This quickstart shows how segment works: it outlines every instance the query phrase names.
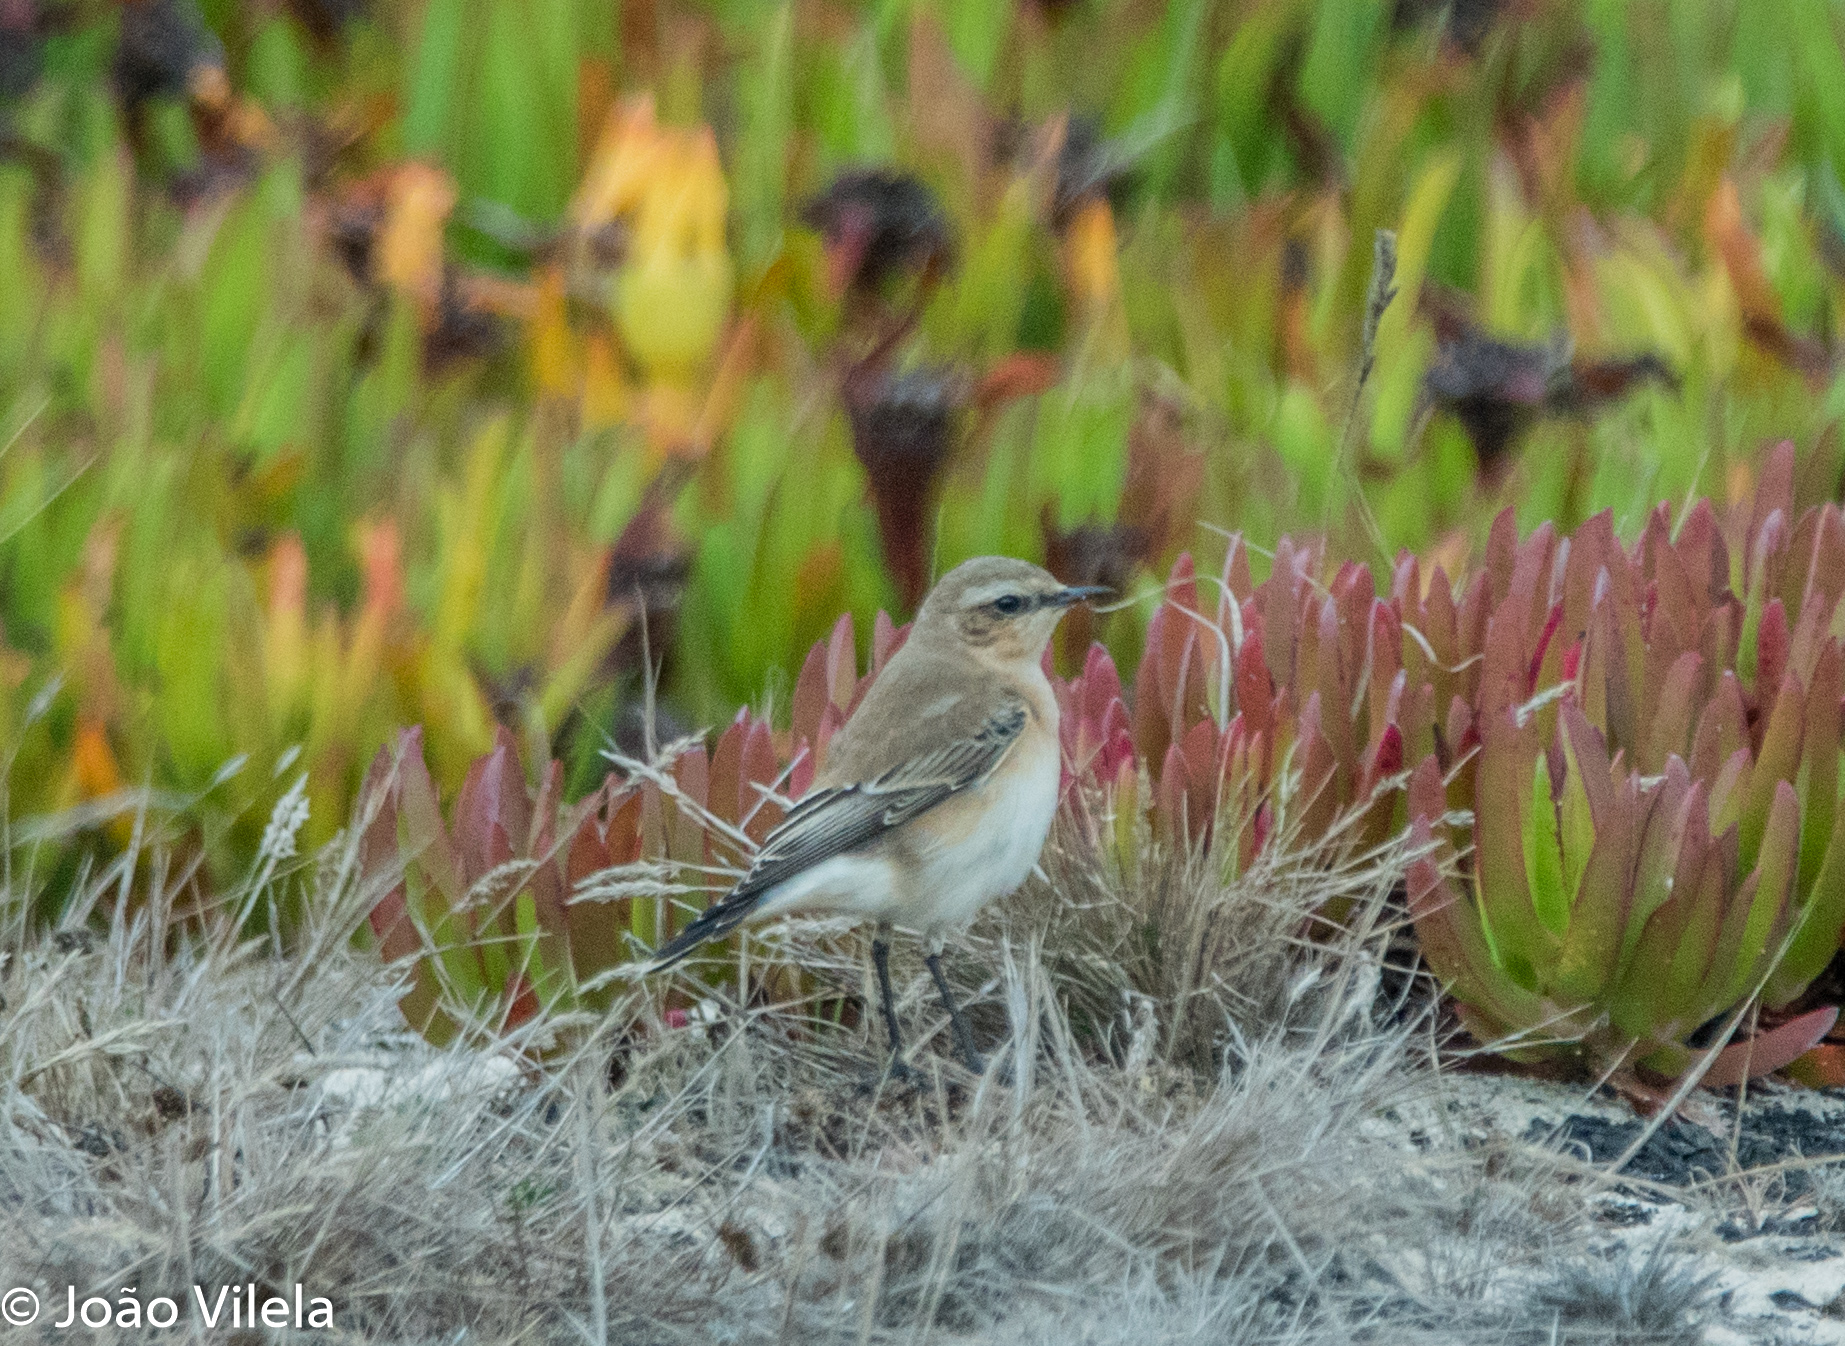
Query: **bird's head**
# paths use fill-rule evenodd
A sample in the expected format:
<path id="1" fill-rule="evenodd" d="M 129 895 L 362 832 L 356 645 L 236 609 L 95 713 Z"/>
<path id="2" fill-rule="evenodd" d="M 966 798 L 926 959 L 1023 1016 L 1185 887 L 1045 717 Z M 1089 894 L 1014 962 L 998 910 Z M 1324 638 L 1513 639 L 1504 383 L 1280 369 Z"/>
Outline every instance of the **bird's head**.
<path id="1" fill-rule="evenodd" d="M 1065 586 L 1045 570 L 1024 561 L 1002 557 L 982 557 L 962 563 L 936 583 L 918 613 L 913 638 L 951 642 L 966 648 L 986 663 L 1002 666 L 1037 665 L 1063 613 L 1072 605 L 1108 591 L 1102 588 Z"/>

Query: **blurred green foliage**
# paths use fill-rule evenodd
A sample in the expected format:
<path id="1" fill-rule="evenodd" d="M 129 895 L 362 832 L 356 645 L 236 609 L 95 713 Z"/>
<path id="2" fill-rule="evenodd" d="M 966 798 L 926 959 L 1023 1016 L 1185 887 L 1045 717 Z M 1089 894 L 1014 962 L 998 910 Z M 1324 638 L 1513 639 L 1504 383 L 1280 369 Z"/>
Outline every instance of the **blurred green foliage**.
<path id="1" fill-rule="evenodd" d="M 980 552 L 1010 552 L 1149 594 L 1181 548 L 1222 553 L 1211 528 L 1242 530 L 1258 553 L 1285 533 L 1325 535 L 1331 554 L 1383 564 L 1398 547 L 1458 562 L 1501 505 L 1566 530 L 1605 507 L 1630 537 L 1656 502 L 1744 495 L 1765 443 L 1793 439 L 1801 504 L 1836 496 L 1845 384 L 1833 346 L 1845 289 L 1845 5 L 1829 0 L 1393 4 L 1383 0 L 920 0 L 862 5 L 728 0 L 624 6 L 601 0 L 31 2 L 0 28 L 0 668 L 8 817 L 90 845 L 122 845 L 136 786 L 171 806 L 216 875 L 250 865 L 273 807 L 307 774 L 310 841 L 344 826 L 365 762 L 401 726 L 421 722 L 433 778 L 450 790 L 505 723 L 536 761 L 562 756 L 573 796 L 601 781 L 596 755 L 641 698 L 643 656 L 664 661 L 659 701 L 672 724 L 707 725 L 780 688 L 840 612 L 902 611 L 891 506 L 906 499 L 933 571 Z M 801 207 L 845 166 L 899 165 L 939 197 L 953 255 L 873 287 L 835 285 L 842 244 L 802 223 Z M 1528 354 L 1562 333 L 1576 401 L 1463 369 L 1517 432 L 1489 447 L 1423 381 L 1443 349 L 1437 300 Z M 853 370 L 942 370 L 947 431 L 907 457 L 855 433 L 843 391 Z M 1356 387 L 1373 231 L 1397 232 L 1397 297 L 1383 317 L 1368 385 Z M 1586 396 L 1596 361 L 1656 353 L 1674 377 Z M 1093 629 L 1130 666 L 1153 608 L 1145 603 Z"/>

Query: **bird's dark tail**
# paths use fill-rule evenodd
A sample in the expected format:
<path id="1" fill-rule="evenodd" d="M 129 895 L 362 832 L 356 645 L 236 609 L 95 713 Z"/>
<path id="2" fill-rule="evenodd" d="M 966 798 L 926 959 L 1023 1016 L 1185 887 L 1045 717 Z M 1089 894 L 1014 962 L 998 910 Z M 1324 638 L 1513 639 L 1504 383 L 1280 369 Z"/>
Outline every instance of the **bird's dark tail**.
<path id="1" fill-rule="evenodd" d="M 666 970 L 688 957 L 703 943 L 724 937 L 747 918 L 757 903 L 751 900 L 738 902 L 720 902 L 704 911 L 687 927 L 658 950 L 648 970 L 650 974 Z"/>

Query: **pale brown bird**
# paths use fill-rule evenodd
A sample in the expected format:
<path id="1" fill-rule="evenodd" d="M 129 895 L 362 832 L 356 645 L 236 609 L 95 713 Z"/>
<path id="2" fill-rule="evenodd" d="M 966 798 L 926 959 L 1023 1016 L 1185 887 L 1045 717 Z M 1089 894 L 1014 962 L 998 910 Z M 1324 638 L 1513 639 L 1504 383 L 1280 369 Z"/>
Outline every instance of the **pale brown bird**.
<path id="1" fill-rule="evenodd" d="M 1057 703 L 1042 667 L 1043 651 L 1067 608 L 1105 590 L 1065 586 L 1039 567 L 1007 557 L 984 557 L 957 566 L 928 593 L 909 637 L 831 743 L 826 763 L 809 791 L 765 840 L 750 870 L 734 888 L 658 952 L 654 970 L 665 968 L 747 920 L 798 910 L 850 913 L 877 921 L 872 950 L 894 1073 L 906 1073 L 888 972 L 890 930 L 897 925 L 921 934 L 926 963 L 948 1013 L 963 1062 L 978 1075 L 985 1067 L 939 965 L 946 935 L 964 929 L 988 902 L 1017 888 L 1037 861 L 1056 809 L 1061 775 Z"/>

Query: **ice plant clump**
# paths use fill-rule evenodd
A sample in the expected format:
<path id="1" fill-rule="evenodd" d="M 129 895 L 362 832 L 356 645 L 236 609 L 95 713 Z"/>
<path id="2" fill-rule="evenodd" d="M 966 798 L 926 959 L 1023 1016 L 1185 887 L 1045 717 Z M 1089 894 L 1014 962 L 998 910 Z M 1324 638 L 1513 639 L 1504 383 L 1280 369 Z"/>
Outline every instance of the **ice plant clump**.
<path id="1" fill-rule="evenodd" d="M 1252 584 L 1245 545 L 1233 538 L 1218 586 L 1218 601 L 1206 612 L 1190 556 L 1181 556 L 1168 579 L 1166 598 L 1151 620 L 1129 713 L 1113 663 L 1098 646 L 1063 694 L 1065 759 L 1074 776 L 1115 790 L 1118 810 L 1135 805 L 1141 763 L 1146 769 L 1155 832 L 1173 843 L 1202 843 L 1223 827 L 1235 834 L 1239 870 L 1280 830 L 1292 843 L 1337 839 L 1362 848 L 1386 841 L 1402 814 L 1397 778 L 1403 765 L 1404 722 L 1423 717 L 1428 692 L 1410 682 L 1399 657 L 1401 634 L 1392 608 L 1375 595 L 1369 571 L 1355 564 L 1341 568 L 1329 589 L 1316 580 L 1320 554 L 1282 540 L 1270 579 Z"/>
<path id="2" fill-rule="evenodd" d="M 646 772 L 608 777 L 600 788 L 574 805 L 562 801 L 563 765 L 549 762 L 536 789 L 527 783 L 512 734 L 500 727 L 493 750 L 473 762 L 445 824 L 434 781 L 424 761 L 422 729 L 406 730 L 374 759 L 359 804 L 364 875 L 382 891 L 369 916 L 382 958 L 407 966 L 411 980 L 399 1003 L 409 1026 L 440 1045 L 463 1033 L 492 1036 L 510 1033 L 545 1013 L 606 1012 L 629 983 L 621 971 L 695 918 L 703 895 L 745 866 L 754 848 L 810 784 L 831 739 L 907 634 L 880 613 L 874 626 L 871 665 L 859 674 L 851 618 L 842 617 L 828 640 L 815 644 L 794 687 L 791 728 L 780 735 L 749 709 L 741 710 L 712 746 L 682 745 Z M 709 959 L 694 968 L 714 981 L 734 976 L 734 961 Z M 556 1045 L 554 1031 L 537 1046 Z"/>
<path id="3" fill-rule="evenodd" d="M 1577 1055 L 1604 1069 L 1633 1066 L 1670 1078 L 1693 1066 L 1692 1035 L 1757 998 L 1771 1022 L 1832 959 L 1845 923 L 1845 811 L 1840 810 L 1841 591 L 1845 589 L 1845 523 L 1835 505 L 1809 511 L 1791 524 L 1771 485 L 1730 546 L 1708 505 L 1693 510 L 1673 538 L 1665 510 L 1655 513 L 1631 553 L 1619 544 L 1605 515 L 1562 540 L 1547 528 L 1513 546 L 1508 518 L 1496 528 L 1483 581 L 1490 597 L 1473 705 L 1457 689 L 1435 750 L 1422 760 L 1410 790 L 1416 840 L 1425 846 L 1410 875 L 1409 898 L 1426 959 L 1453 992 L 1475 1036 L 1516 1056 Z M 1834 1009 L 1791 1017 L 1759 1038 L 1727 1046 L 1703 1078 L 1715 1084 L 1786 1066 L 1831 1027 Z M 1786 487 L 1792 466 L 1784 453 L 1767 474 Z"/>
<path id="4" fill-rule="evenodd" d="M 575 909 L 567 901 L 571 889 L 589 874 L 641 858 L 645 838 L 660 836 L 660 801 L 617 789 L 613 781 L 573 807 L 561 805 L 562 766 L 551 762 L 536 792 L 528 786 L 511 735 L 501 728 L 494 750 L 473 763 L 445 826 L 423 756 L 421 729 L 411 729 L 378 754 L 368 774 L 360 808 L 362 862 L 368 881 L 390 885 L 370 911 L 370 926 L 384 960 L 408 964 L 411 980 L 399 1003 L 408 1025 L 440 1046 L 465 1031 L 491 1035 L 517 1028 L 545 1008 L 606 1005 L 608 991 L 597 975 L 627 960 L 624 912 L 591 904 Z"/>

